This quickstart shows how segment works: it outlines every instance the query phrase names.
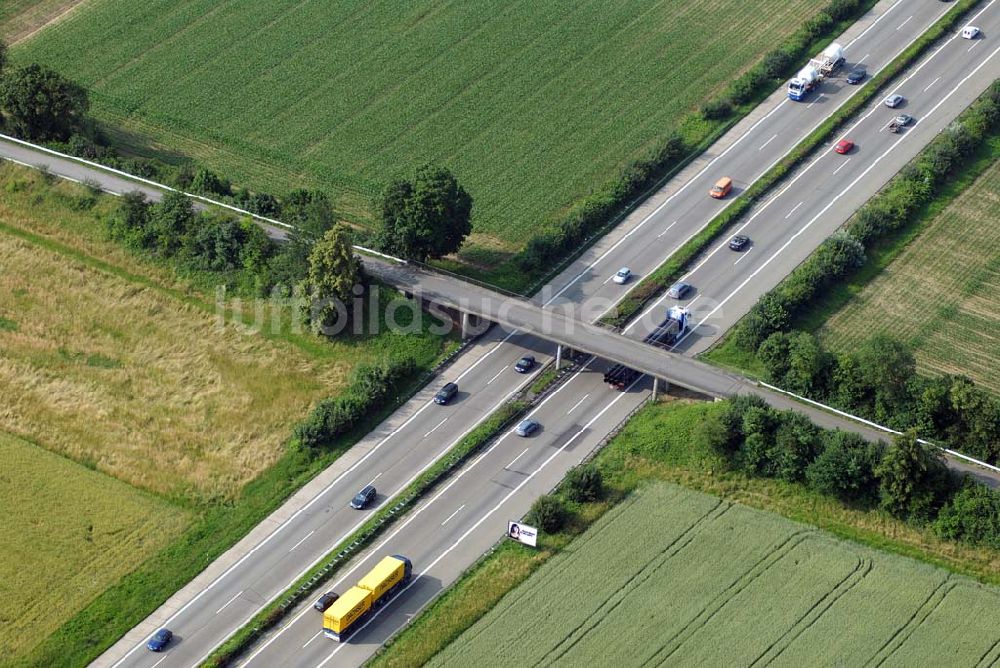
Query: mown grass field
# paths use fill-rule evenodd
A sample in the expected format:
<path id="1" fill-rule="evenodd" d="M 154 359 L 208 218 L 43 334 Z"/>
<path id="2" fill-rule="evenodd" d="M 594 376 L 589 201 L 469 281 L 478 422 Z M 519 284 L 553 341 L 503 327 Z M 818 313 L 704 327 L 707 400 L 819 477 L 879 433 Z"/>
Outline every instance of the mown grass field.
<path id="1" fill-rule="evenodd" d="M 424 361 L 432 360 L 443 344 L 437 338 L 391 334 L 324 345 L 303 334 L 304 346 L 295 345 L 294 338 L 271 332 L 268 319 L 262 331 L 244 328 L 230 320 L 221 325 L 211 293 L 203 294 L 163 268 L 151 265 L 103 240 L 99 219 L 114 202 L 109 198 L 96 201 L 84 189 L 68 184 L 40 185 L 38 175 L 5 165 L 0 172 L 0 264 L 5 268 L 0 284 L 0 428 L 147 490 L 209 499 L 230 498 L 281 456 L 293 425 L 305 415 L 314 401 L 338 393 L 355 364 L 408 345 Z M 252 303 L 243 307 L 252 316 Z"/>
<path id="2" fill-rule="evenodd" d="M 115 581 L 176 538 L 189 521 L 191 515 L 163 500 L 0 431 L 0 461 L 4 462 L 0 476 L 0 531 L 5 538 L 0 543 L 0 664 L 6 665 L 60 625 L 62 621 Z"/>
<path id="3" fill-rule="evenodd" d="M 662 484 L 641 488 L 533 575 L 430 663 L 435 666 L 467 666 L 505 659 L 525 665 L 584 665 L 614 657 L 616 666 L 662 665 L 749 665 L 755 663 L 794 666 L 823 664 L 968 665 L 1000 659 L 1000 631 L 993 622 L 1000 613 L 1000 591 L 927 565 L 836 539 L 805 525 L 677 486 Z"/>
<path id="4" fill-rule="evenodd" d="M 571 5 L 539 2 L 475 3 L 375 1 L 236 0 L 220 4 L 211 0 L 93 0 L 14 50 L 16 61 L 43 61 L 91 88 L 96 115 L 127 132 L 117 138 L 139 152 L 166 147 L 204 162 L 241 184 L 279 193 L 294 187 L 315 186 L 329 191 L 343 214 L 361 222 L 372 219 L 372 199 L 390 179 L 409 175 L 423 161 L 449 166 L 474 197 L 476 240 L 482 247 L 508 249 L 520 245 L 566 207 L 618 173 L 624 164 L 661 142 L 678 121 L 822 7 L 826 0 L 712 0 L 650 3 L 589 0 Z"/>
<path id="5" fill-rule="evenodd" d="M 1000 284 L 1000 238 L 996 233 L 996 222 L 1000 217 L 1000 163 L 995 163 L 942 211 L 925 223 L 923 228 L 889 264 L 826 321 L 819 334 L 826 345 L 837 351 L 851 350 L 860 341 L 878 333 L 887 333 L 901 338 L 915 351 L 920 371 L 938 374 L 943 373 L 968 375 L 984 388 L 1000 395 Z"/>

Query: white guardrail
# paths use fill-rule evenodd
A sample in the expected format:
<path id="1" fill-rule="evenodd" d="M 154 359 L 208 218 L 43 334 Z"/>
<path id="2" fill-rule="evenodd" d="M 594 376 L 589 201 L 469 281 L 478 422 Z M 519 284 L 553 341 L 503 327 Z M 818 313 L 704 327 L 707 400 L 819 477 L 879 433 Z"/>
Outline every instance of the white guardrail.
<path id="1" fill-rule="evenodd" d="M 890 428 L 832 407 L 772 385 L 762 381 L 757 382 L 767 388 L 791 397 L 797 400 L 844 417 L 891 434 L 899 435 L 903 433 Z M 995 466 L 968 456 L 964 454 L 947 448 L 927 440 L 917 438 L 919 443 L 935 447 L 952 456 L 1000 474 L 1000 467 Z"/>
<path id="2" fill-rule="evenodd" d="M 74 162 L 163 191 L 178 192 L 188 197 L 210 205 L 217 206 L 254 219 L 289 230 L 294 230 L 295 226 L 204 196 L 188 192 L 96 162 L 61 152 L 11 136 L 0 133 L 0 139 L 29 148 L 36 151 Z M 405 260 L 371 249 L 362 246 L 354 245 L 353 249 L 403 264 L 408 264 Z M 42 165 L 32 166 L 37 168 Z"/>

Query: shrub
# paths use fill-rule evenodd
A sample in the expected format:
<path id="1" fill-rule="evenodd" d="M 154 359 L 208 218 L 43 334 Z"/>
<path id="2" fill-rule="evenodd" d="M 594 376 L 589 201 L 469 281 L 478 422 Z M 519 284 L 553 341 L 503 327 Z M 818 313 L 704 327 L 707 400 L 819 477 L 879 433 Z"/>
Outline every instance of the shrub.
<path id="1" fill-rule="evenodd" d="M 526 519 L 531 524 L 550 534 L 560 531 L 564 526 L 568 518 L 567 512 L 563 504 L 557 497 L 550 495 L 543 495 L 534 502 Z"/>
<path id="2" fill-rule="evenodd" d="M 360 365 L 355 368 L 349 388 L 339 398 L 322 400 L 304 421 L 294 428 L 293 437 L 303 446 L 313 449 L 328 445 L 336 438 L 346 433 L 359 424 L 361 420 L 369 415 L 389 400 L 406 378 L 413 373 L 414 365 L 412 359 L 405 358 L 372 365 Z"/>
<path id="3" fill-rule="evenodd" d="M 568 473 L 565 480 L 567 495 L 571 500 L 578 502 L 587 502 L 601 500 L 604 495 L 603 477 L 599 469 L 590 463 L 573 469 Z"/>
<path id="4" fill-rule="evenodd" d="M 727 118 L 731 116 L 734 110 L 732 102 L 727 98 L 723 98 L 709 101 L 703 104 L 700 109 L 701 116 L 707 120 L 719 120 Z"/>
<path id="5" fill-rule="evenodd" d="M 806 469 L 805 476 L 809 486 L 822 493 L 834 496 L 845 502 L 869 503 L 873 501 L 878 489 L 878 482 L 874 471 L 880 460 L 881 448 L 864 440 L 861 436 L 846 432 L 837 431 L 824 433 L 822 451 Z"/>
<path id="6" fill-rule="evenodd" d="M 946 539 L 957 540 L 974 545 L 1000 549 L 1000 494 L 984 485 L 969 479 L 950 501 L 941 510 L 934 524 L 935 531 Z"/>

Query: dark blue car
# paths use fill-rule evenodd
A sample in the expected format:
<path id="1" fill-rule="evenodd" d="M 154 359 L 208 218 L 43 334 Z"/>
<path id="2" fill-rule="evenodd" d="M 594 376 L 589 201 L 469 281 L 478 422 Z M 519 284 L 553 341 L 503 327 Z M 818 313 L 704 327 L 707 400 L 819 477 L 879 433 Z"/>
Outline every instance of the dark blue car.
<path id="1" fill-rule="evenodd" d="M 150 651 L 159 652 L 165 648 L 172 638 L 172 633 L 169 629 L 161 628 L 151 637 L 147 643 L 147 647 Z"/>

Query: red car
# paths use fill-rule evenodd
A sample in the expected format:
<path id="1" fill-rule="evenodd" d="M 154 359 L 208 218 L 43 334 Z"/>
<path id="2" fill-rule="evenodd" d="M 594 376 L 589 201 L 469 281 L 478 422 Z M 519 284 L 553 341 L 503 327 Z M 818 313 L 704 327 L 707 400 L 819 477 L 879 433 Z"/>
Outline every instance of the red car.
<path id="1" fill-rule="evenodd" d="M 850 152 L 854 147 L 854 141 L 843 139 L 838 142 L 834 148 L 834 151 L 839 154 L 846 154 Z"/>

